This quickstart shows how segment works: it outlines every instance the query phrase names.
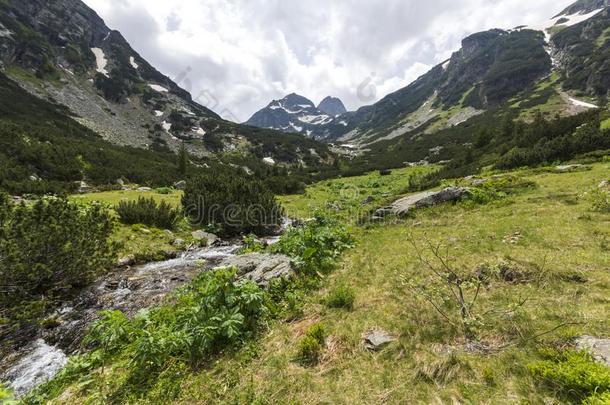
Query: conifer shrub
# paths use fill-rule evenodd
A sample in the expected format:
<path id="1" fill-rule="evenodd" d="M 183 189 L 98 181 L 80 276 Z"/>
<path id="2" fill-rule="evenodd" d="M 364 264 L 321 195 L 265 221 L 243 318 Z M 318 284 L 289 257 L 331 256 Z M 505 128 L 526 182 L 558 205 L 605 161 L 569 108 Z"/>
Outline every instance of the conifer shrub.
<path id="1" fill-rule="evenodd" d="M 99 274 L 113 265 L 116 258 L 113 245 L 109 239 L 113 230 L 114 222 L 109 211 L 100 205 L 81 205 L 62 198 L 47 198 L 39 200 L 30 205 L 20 204 L 15 206 L 7 195 L 0 195 L 0 282 L 2 289 L 0 296 L 0 314 L 9 316 L 9 320 L 21 319 L 26 322 L 35 319 L 56 303 L 70 297 L 76 291 L 90 284 Z"/>
<path id="2" fill-rule="evenodd" d="M 158 204 L 152 197 L 150 198 L 139 197 L 137 201 L 121 201 L 115 209 L 122 223 L 130 225 L 137 224 L 142 224 L 163 229 L 173 229 L 180 218 L 181 214 L 180 210 L 173 207 L 164 201 L 162 201 Z"/>
<path id="3" fill-rule="evenodd" d="M 312 366 L 318 363 L 325 347 L 325 341 L 327 333 L 323 324 L 317 323 L 310 327 L 307 331 L 305 335 L 300 341 L 298 345 L 298 351 L 297 358 L 302 365 L 308 366 Z"/>
<path id="4" fill-rule="evenodd" d="M 281 223 L 284 212 L 272 193 L 262 181 L 239 172 L 218 169 L 214 169 L 188 181 L 182 200 L 182 204 L 186 214 L 193 223 L 219 230 L 226 236 L 233 236 L 241 234 L 247 234 L 266 235 L 272 233 Z"/>
<path id="5" fill-rule="evenodd" d="M 354 305 L 355 297 L 355 292 L 350 288 L 344 285 L 340 285 L 331 291 L 325 300 L 325 304 L 330 308 L 352 310 Z"/>

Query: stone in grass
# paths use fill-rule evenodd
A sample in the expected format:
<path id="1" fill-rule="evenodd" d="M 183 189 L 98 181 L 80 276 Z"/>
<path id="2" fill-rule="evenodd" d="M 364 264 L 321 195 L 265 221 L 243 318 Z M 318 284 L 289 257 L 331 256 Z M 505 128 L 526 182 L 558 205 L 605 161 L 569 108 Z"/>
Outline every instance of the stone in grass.
<path id="1" fill-rule="evenodd" d="M 396 341 L 397 339 L 387 332 L 379 329 L 375 329 L 367 332 L 363 334 L 363 344 L 368 350 L 375 351 L 381 350 L 385 346 L 390 343 Z"/>
<path id="2" fill-rule="evenodd" d="M 369 196 L 364 200 L 362 201 L 362 205 L 366 205 L 372 203 L 374 201 L 374 197 L 373 196 Z"/>
<path id="3" fill-rule="evenodd" d="M 407 216 L 411 210 L 415 209 L 431 207 L 437 205 L 448 202 L 457 201 L 465 197 L 468 193 L 470 189 L 463 187 L 449 187 L 439 191 L 428 191 L 408 196 L 400 199 L 394 202 L 387 207 L 383 207 L 377 210 L 374 215 L 380 217 L 385 217 L 391 215 L 395 215 L 400 217 Z"/>
<path id="4" fill-rule="evenodd" d="M 555 170 L 562 172 L 568 172 L 583 168 L 584 166 L 581 164 L 569 164 L 567 165 L 562 165 L 556 166 Z"/>
<path id="5" fill-rule="evenodd" d="M 586 335 L 581 337 L 576 340 L 576 346 L 578 350 L 585 350 L 591 353 L 596 361 L 605 365 L 610 366 L 610 339 L 604 338 L 598 338 Z"/>

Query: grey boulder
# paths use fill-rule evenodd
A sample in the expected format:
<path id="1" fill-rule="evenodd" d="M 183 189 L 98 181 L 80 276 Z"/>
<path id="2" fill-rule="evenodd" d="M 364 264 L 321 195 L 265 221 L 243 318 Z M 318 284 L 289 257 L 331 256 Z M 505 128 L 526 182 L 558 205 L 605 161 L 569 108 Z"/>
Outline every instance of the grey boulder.
<path id="1" fill-rule="evenodd" d="M 406 216 L 413 209 L 419 209 L 433 206 L 448 202 L 457 201 L 468 195 L 469 189 L 464 187 L 449 187 L 439 191 L 428 191 L 408 196 L 400 199 L 388 206 L 378 209 L 375 213 L 375 217 L 384 217 L 389 215 Z"/>
<path id="2" fill-rule="evenodd" d="M 273 254 L 261 254 L 254 253 L 229 257 L 221 262 L 218 267 L 234 267 L 238 269 L 238 278 L 252 281 L 263 288 L 268 288 L 272 280 L 280 278 L 285 278 L 289 279 L 294 275 L 295 271 L 291 259 L 285 255 Z"/>
<path id="3" fill-rule="evenodd" d="M 388 344 L 396 340 L 397 339 L 387 332 L 382 330 L 376 329 L 377 330 L 372 330 L 363 334 L 363 343 L 366 348 L 373 351 L 377 351 L 381 349 Z"/>
<path id="4" fill-rule="evenodd" d="M 206 240 L 207 242 L 207 246 L 211 246 L 216 243 L 219 239 L 217 235 L 200 230 L 196 231 L 193 231 L 191 235 L 195 240 L 199 241 Z"/>

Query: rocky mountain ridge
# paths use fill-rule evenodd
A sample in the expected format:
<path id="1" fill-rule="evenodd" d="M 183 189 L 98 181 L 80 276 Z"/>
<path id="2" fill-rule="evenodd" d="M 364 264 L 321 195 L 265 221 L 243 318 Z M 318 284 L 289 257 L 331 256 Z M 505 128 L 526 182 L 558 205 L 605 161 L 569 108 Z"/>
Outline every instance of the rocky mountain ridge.
<path id="1" fill-rule="evenodd" d="M 316 107 L 312 101 L 295 93 L 291 93 L 282 99 L 272 101 L 268 106 L 254 114 L 246 123 L 257 127 L 274 129 L 286 132 L 298 133 L 314 139 L 327 139 L 333 131 L 337 131 L 337 127 L 346 126 L 346 121 L 337 118 L 347 110 L 339 98 L 327 97 Z"/>
<path id="2" fill-rule="evenodd" d="M 375 104 L 336 117 L 343 125 L 323 125 L 317 128 L 318 139 L 341 144 L 366 152 L 370 145 L 381 142 L 394 142 L 406 137 L 417 138 L 421 133 L 430 134 L 462 124 L 485 112 L 516 105 L 522 115 L 537 108 L 564 115 L 583 111 L 597 106 L 593 99 L 606 95 L 610 87 L 608 70 L 609 26 L 607 0 L 580 0 L 547 21 L 531 26 L 522 26 L 508 30 L 494 29 L 473 34 L 463 40 L 461 48 L 448 60 L 438 65 L 406 87 L 388 95 Z M 557 76 L 542 95 L 537 89 L 553 74 Z"/>
<path id="3" fill-rule="evenodd" d="M 0 2 L 0 70 L 33 95 L 67 106 L 79 122 L 115 144 L 149 148 L 166 147 L 176 151 L 183 143 L 191 154 L 202 157 L 227 152 L 238 152 L 245 155 L 262 153 L 260 146 L 263 141 L 260 130 L 223 120 L 216 113 L 194 101 L 189 93 L 181 88 L 172 80 L 158 71 L 131 47 L 120 32 L 111 30 L 97 14 L 80 0 L 59 0 L 50 2 L 41 0 L 9 0 Z M 309 159 L 324 159 L 325 152 L 314 155 L 298 138 L 290 138 L 293 144 L 291 148 L 296 160 L 288 162 L 296 164 Z M 271 157 L 281 162 L 284 154 L 269 150 L 263 157 Z M 278 135 L 270 132 L 269 137 Z"/>

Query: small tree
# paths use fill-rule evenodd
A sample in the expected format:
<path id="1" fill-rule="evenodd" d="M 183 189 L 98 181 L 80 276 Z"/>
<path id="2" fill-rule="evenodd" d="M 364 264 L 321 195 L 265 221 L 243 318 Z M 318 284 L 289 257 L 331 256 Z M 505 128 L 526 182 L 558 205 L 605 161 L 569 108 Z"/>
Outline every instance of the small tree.
<path id="1" fill-rule="evenodd" d="M 475 337 L 475 326 L 479 321 L 479 317 L 474 310 L 483 282 L 480 278 L 454 266 L 449 256 L 448 247 L 444 247 L 441 243 L 434 244 L 429 240 L 424 238 L 425 249 L 421 247 L 411 234 L 408 239 L 420 263 L 424 268 L 428 277 L 423 281 L 417 282 L 409 279 L 406 284 L 411 290 L 431 304 L 434 308 L 450 325 L 461 330 L 466 340 L 471 342 Z M 447 308 L 457 308 L 457 316 Z M 429 254 L 424 253 L 427 249 Z"/>

